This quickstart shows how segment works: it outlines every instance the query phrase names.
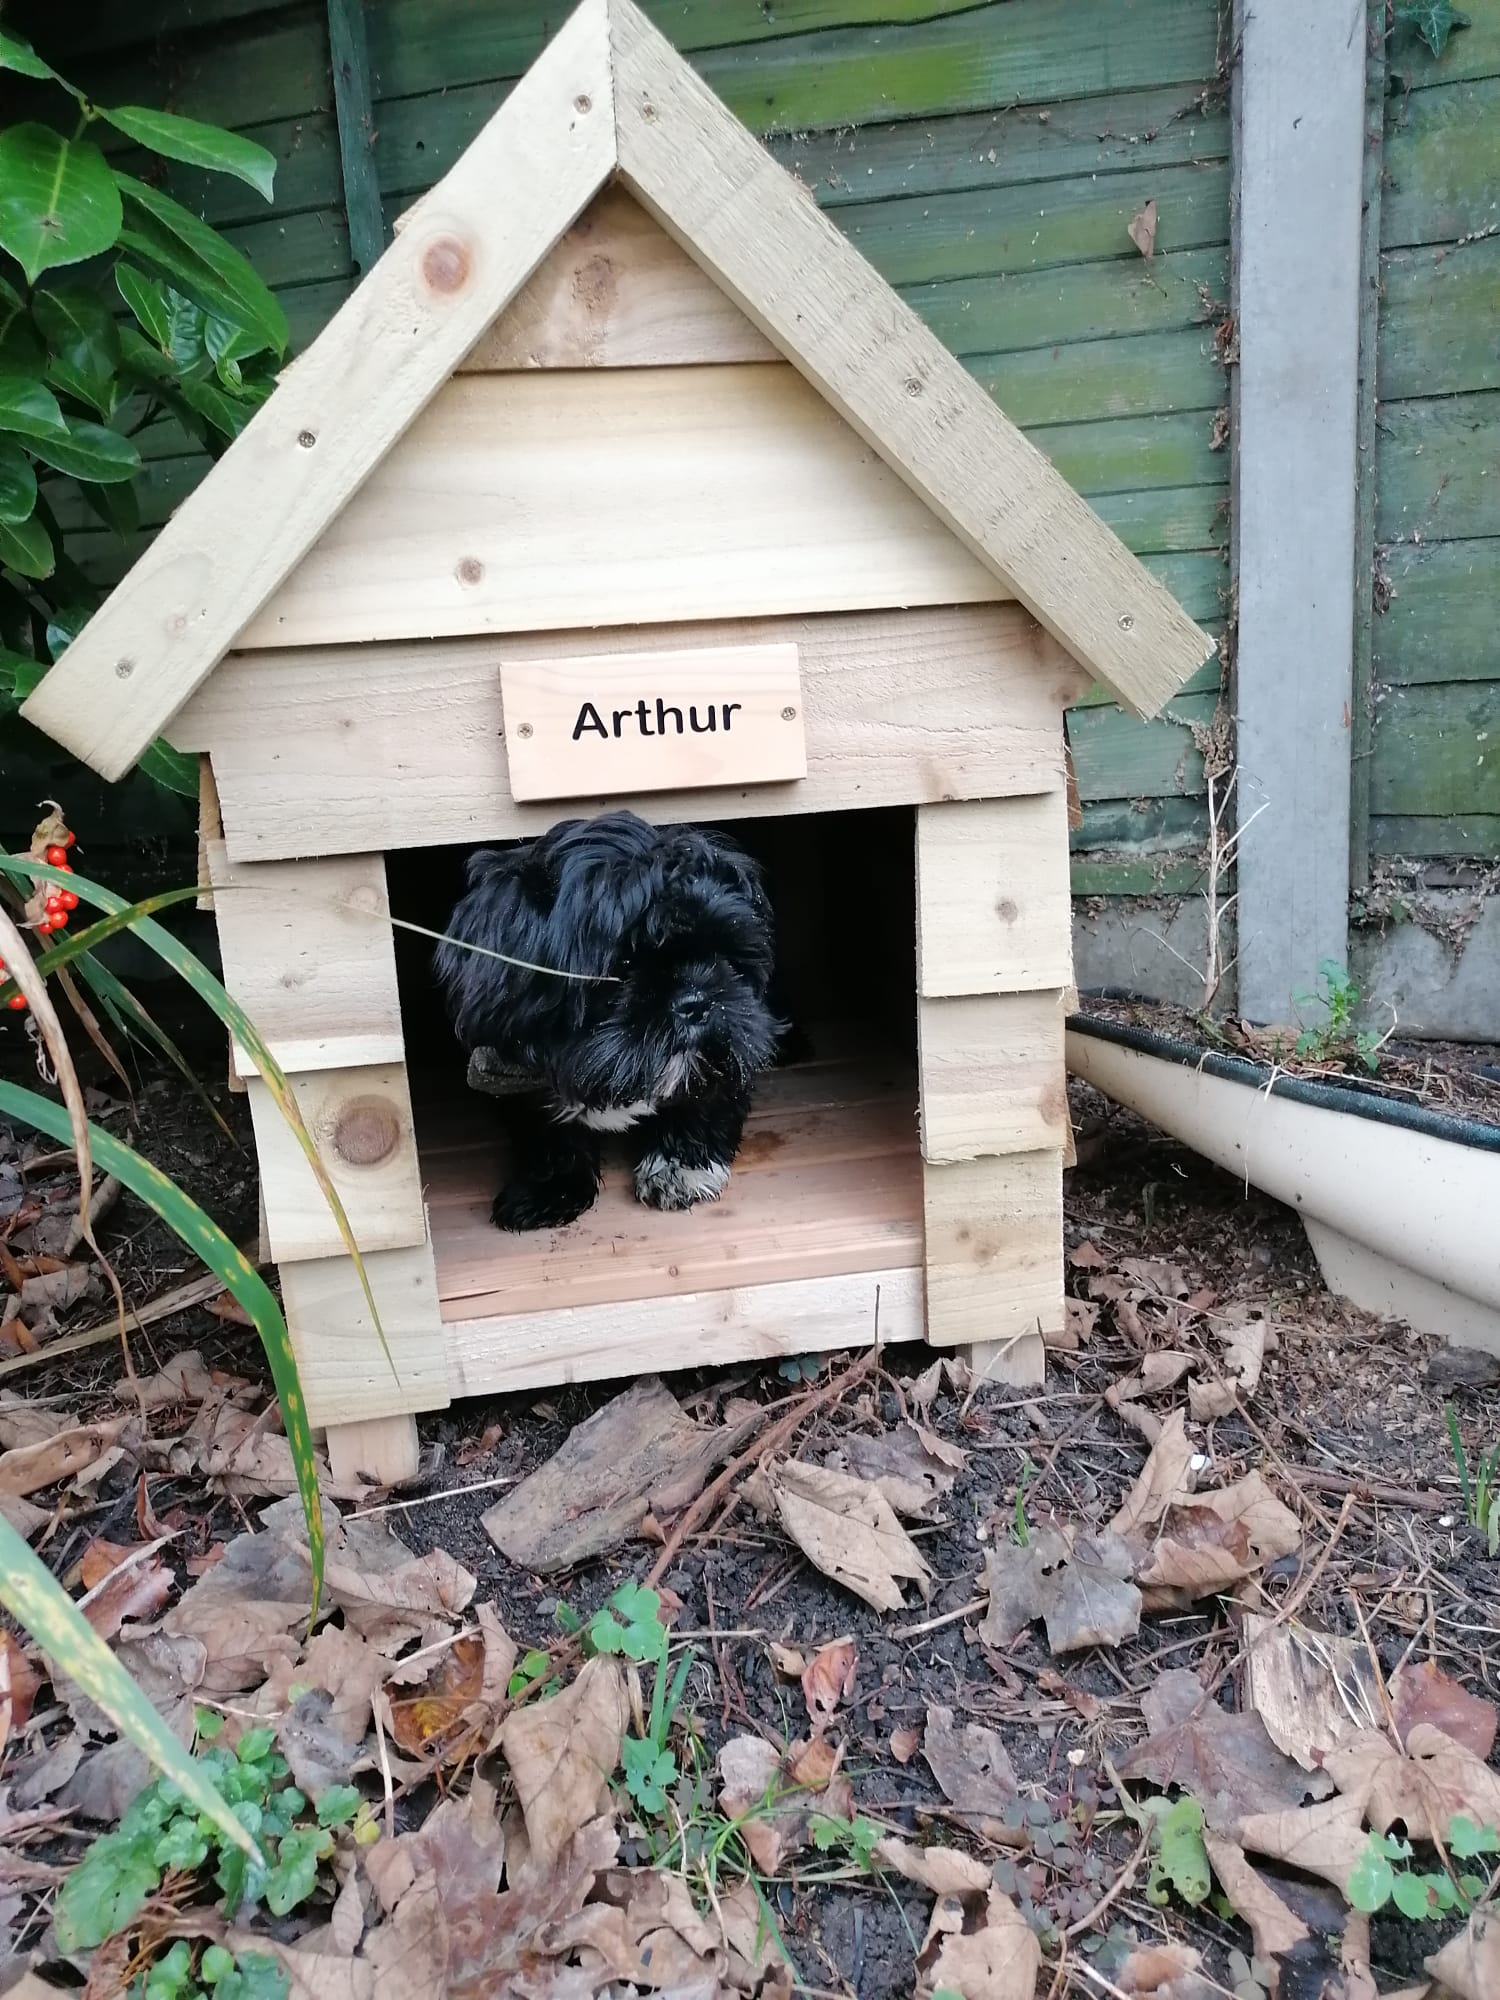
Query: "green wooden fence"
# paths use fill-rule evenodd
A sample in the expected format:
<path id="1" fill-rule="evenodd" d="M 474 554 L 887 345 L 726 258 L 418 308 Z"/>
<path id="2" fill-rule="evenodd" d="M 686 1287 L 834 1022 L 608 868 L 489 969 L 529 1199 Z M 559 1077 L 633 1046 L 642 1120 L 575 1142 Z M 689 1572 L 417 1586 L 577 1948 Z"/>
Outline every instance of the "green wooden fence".
<path id="1" fill-rule="evenodd" d="M 1376 484 L 1377 573 L 1372 658 L 1374 681 L 1369 840 L 1372 856 L 1500 858 L 1500 0 L 1470 0 L 1468 26 L 1453 32 L 1439 61 L 1413 41 L 1394 45 L 1385 120 L 1378 334 Z"/>
<path id="2" fill-rule="evenodd" d="M 1007 409 L 1204 625 L 1218 630 L 1225 613 L 1229 452 L 1223 447 L 1226 376 L 1216 347 L 1228 300 L 1229 146 L 1225 19 L 1218 0 L 693 0 L 646 0 L 647 11 Z M 349 214 L 369 230 L 376 196 L 385 225 L 453 163 L 568 11 L 533 0 L 366 0 L 374 188 L 346 190 L 333 86 L 334 49 L 348 63 L 349 0 L 266 7 L 251 0 L 146 0 L 136 7 L 16 3 L 11 16 L 68 65 L 121 98 L 160 103 L 246 131 L 279 159 L 274 209 L 239 185 L 181 173 L 172 185 L 250 254 L 283 301 L 298 345 L 311 339 L 355 282 Z M 1101 699 L 1069 717 L 1085 823 L 1075 840 L 1075 888 L 1086 894 L 1178 893 L 1194 885 L 1205 822 L 1202 768 L 1188 726 L 1213 714 L 1219 680 L 1212 664 L 1158 723 L 1139 725 Z M 164 426 L 151 432 L 142 507 L 145 532 L 160 524 L 202 475 L 207 462 Z M 102 532 L 81 507 L 65 517 L 77 555 L 98 578 L 114 579 L 139 550 Z M 1149 200 L 1157 205 L 1155 256 L 1143 259 L 1127 227 Z"/>

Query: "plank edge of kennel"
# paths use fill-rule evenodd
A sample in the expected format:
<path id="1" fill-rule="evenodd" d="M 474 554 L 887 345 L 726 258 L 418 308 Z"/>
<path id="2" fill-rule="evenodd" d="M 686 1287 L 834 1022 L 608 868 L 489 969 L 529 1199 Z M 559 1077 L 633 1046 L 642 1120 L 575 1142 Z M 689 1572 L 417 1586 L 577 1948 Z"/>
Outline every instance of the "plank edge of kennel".
<path id="1" fill-rule="evenodd" d="M 1034 1384 L 1063 1315 L 1061 1181 L 1068 1136 L 1060 1030 L 1072 996 L 1063 711 L 1088 673 L 1136 713 L 1155 713 L 1212 652 L 1211 642 L 628 0 L 585 0 L 455 167 L 409 211 L 390 248 L 31 696 L 25 714 L 109 777 L 122 774 L 160 732 L 204 756 L 204 860 L 229 983 L 286 1071 L 361 1241 L 382 1324 L 372 1325 L 356 1271 L 245 1049 L 231 1059 L 252 1103 L 266 1221 L 308 1402 L 337 1470 L 395 1481 L 415 1469 L 414 1413 L 479 1390 L 853 1344 L 879 1333 L 968 1350 L 982 1375 Z M 851 1243 L 819 1238 L 816 1267 L 796 1270 L 797 1203 L 758 1284 L 737 1286 L 730 1266 L 657 1295 L 498 1313 L 443 1298 L 447 1230 L 408 1074 L 383 857 L 398 848 L 524 836 L 563 814 L 512 796 L 499 674 L 505 658 L 557 662 L 768 643 L 796 647 L 801 693 L 778 712 L 806 736 L 806 774 L 761 784 L 716 757 L 712 785 L 680 775 L 608 798 L 664 820 L 908 807 L 915 817 L 917 1077 L 902 1150 L 879 1153 L 884 1218 Z"/>

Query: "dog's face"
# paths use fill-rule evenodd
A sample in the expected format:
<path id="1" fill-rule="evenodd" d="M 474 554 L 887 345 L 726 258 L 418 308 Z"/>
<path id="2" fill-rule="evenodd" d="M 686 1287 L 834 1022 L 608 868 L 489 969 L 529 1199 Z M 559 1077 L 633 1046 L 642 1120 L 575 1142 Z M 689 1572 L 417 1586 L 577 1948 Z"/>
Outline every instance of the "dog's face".
<path id="1" fill-rule="evenodd" d="M 740 1091 L 771 1060 L 780 1027 L 766 1001 L 773 960 L 770 911 L 754 864 L 726 840 L 691 827 L 654 828 L 628 812 L 563 823 L 524 848 L 476 853 L 469 864 L 469 887 L 446 927 L 458 940 L 573 977 L 558 978 L 444 943 L 435 956 L 460 1038 L 468 1047 L 489 1046 L 545 1079 L 562 1104 L 587 1112 L 631 1111 L 637 1116 L 667 1101 L 726 1086 Z"/>

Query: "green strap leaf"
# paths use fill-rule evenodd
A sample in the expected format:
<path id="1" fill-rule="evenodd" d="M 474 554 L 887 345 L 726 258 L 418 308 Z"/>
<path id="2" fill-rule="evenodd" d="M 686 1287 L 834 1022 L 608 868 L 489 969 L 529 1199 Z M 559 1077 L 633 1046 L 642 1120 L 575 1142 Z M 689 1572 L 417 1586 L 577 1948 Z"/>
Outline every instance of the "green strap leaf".
<path id="1" fill-rule="evenodd" d="M 272 1292 L 242 1252 L 192 1199 L 158 1168 L 99 1126 L 89 1126 L 93 1159 L 155 1211 L 228 1289 L 256 1326 L 270 1367 L 295 1470 L 308 1533 L 313 1588 L 310 1622 L 318 1615 L 323 1580 L 325 1544 L 316 1462 L 297 1366 L 282 1312 Z M 28 1124 L 64 1145 L 73 1143 L 66 1107 L 0 1078 L 0 1112 Z"/>
<path id="2" fill-rule="evenodd" d="M 196 1761 L 171 1732 L 165 1721 L 20 1535 L 0 1515 L 0 1602 L 51 1658 L 116 1724 L 123 1735 L 140 1749 L 239 1848 L 259 1861 L 254 1841 Z"/>
<path id="3" fill-rule="evenodd" d="M 128 211 L 128 227 L 120 233 L 122 243 L 214 315 L 256 335 L 279 355 L 286 351 L 288 332 L 284 311 L 248 261 L 217 232 L 171 198 L 128 175 L 117 172 L 113 176 Z"/>
<path id="4" fill-rule="evenodd" d="M 57 399 L 39 378 L 21 373 L 2 371 L 0 375 L 0 431 L 15 433 L 30 438 L 66 435 L 66 423 Z"/>
<path id="5" fill-rule="evenodd" d="M 51 575 L 55 566 L 55 556 L 50 538 L 40 522 L 34 518 L 20 524 L 0 523 L 0 565 L 28 578 L 40 581 Z"/>
<path id="6" fill-rule="evenodd" d="M 37 491 L 35 473 L 30 461 L 20 448 L 6 439 L 0 438 L 0 522 L 16 525 L 29 519 L 35 507 Z"/>
<path id="7" fill-rule="evenodd" d="M 269 202 L 273 196 L 276 162 L 273 154 L 259 144 L 220 127 L 167 112 L 132 106 L 100 109 L 100 115 L 119 130 L 161 156 L 210 171 L 231 174 L 252 187 Z"/>
<path id="8" fill-rule="evenodd" d="M 86 951 L 79 959 L 77 970 L 120 1033 L 158 1051 L 177 1070 L 226 1141 L 238 1148 L 239 1142 L 178 1046 L 137 998 L 112 971 Z"/>
<path id="9" fill-rule="evenodd" d="M 32 284 L 45 269 L 76 263 L 111 248 L 119 235 L 122 219 L 120 191 L 100 149 L 86 139 L 68 139 L 41 124 L 25 123 L 0 132 L 0 245 L 16 259 Z"/>
<path id="10" fill-rule="evenodd" d="M 57 470 L 78 479 L 104 484 L 133 478 L 141 466 L 140 450 L 132 441 L 110 427 L 79 419 L 70 419 L 62 436 L 50 435 L 32 440 L 30 448 L 36 457 Z"/>

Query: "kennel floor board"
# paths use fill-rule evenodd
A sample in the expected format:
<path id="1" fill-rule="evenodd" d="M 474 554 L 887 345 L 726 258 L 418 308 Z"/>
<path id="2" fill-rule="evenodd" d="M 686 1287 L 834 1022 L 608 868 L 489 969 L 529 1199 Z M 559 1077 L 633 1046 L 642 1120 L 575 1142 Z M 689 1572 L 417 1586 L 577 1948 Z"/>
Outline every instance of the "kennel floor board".
<path id="1" fill-rule="evenodd" d="M 457 1102 L 417 1104 L 417 1122 L 443 1320 L 451 1323 L 864 1272 L 920 1270 L 923 1252 L 923 1213 L 914 1074 L 902 1061 L 863 1056 L 795 1065 L 763 1077 L 729 1186 L 719 1202 L 672 1215 L 649 1210 L 634 1200 L 625 1148 L 606 1140 L 604 1189 L 589 1215 L 561 1230 L 510 1236 L 493 1228 L 488 1211 L 503 1174 L 502 1109 L 474 1093 Z"/>

